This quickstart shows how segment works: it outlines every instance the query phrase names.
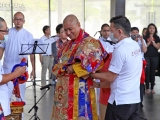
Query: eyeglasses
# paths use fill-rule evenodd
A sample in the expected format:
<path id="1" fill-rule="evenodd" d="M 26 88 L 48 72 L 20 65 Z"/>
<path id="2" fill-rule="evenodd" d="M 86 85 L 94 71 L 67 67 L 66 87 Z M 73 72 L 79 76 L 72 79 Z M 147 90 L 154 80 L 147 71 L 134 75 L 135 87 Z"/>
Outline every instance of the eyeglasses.
<path id="1" fill-rule="evenodd" d="M 9 29 L 5 29 L 7 30 L 0 30 L 0 32 L 9 32 Z"/>
<path id="2" fill-rule="evenodd" d="M 15 19 L 13 20 L 23 22 L 25 20 L 21 19 Z"/>

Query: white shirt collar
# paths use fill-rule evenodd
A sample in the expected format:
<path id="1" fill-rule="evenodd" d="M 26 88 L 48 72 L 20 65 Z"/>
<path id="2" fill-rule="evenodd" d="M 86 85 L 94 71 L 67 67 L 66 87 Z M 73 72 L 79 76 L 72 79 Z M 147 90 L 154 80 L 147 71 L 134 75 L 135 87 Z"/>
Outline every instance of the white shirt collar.
<path id="1" fill-rule="evenodd" d="M 105 41 L 106 40 L 111 41 L 110 37 L 109 37 L 106 39 L 102 37 L 99 39 Z"/>
<path id="2" fill-rule="evenodd" d="M 114 48 L 116 49 L 117 48 L 123 44 L 125 42 L 132 39 L 130 38 L 132 37 L 128 37 L 123 39 L 122 40 L 115 44 Z"/>

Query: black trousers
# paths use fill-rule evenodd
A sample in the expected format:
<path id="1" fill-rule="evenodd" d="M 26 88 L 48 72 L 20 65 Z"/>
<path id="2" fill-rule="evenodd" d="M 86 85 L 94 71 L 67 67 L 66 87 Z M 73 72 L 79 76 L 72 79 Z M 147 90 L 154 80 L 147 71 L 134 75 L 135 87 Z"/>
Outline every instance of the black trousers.
<path id="1" fill-rule="evenodd" d="M 140 94 L 141 102 L 143 102 L 143 97 L 145 90 L 145 85 L 144 84 L 140 84 Z"/>
<path id="2" fill-rule="evenodd" d="M 153 90 L 155 81 L 155 71 L 158 65 L 159 59 L 158 57 L 145 57 L 146 62 L 147 60 L 146 73 L 146 80 L 145 81 L 146 85 L 146 89 L 149 89 L 149 82 L 151 82 L 151 90 Z"/>
<path id="3" fill-rule="evenodd" d="M 139 103 L 133 104 L 132 104 L 116 105 L 114 101 L 113 105 L 109 103 L 108 104 L 105 117 L 105 120 L 139 120 L 139 109 L 140 105 Z"/>

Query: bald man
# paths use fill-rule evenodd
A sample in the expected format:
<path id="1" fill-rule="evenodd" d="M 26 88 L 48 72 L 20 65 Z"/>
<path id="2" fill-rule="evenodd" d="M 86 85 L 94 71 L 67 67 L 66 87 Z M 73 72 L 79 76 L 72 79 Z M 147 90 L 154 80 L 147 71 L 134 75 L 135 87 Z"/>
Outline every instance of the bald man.
<path id="1" fill-rule="evenodd" d="M 4 51 L 4 58 L 3 65 L 4 73 L 6 74 L 11 72 L 14 65 L 18 64 L 20 63 L 22 58 L 24 58 L 28 59 L 28 56 L 26 55 L 19 55 L 21 52 L 21 45 L 24 44 L 31 44 L 33 39 L 33 38 L 32 34 L 23 28 L 23 24 L 25 23 L 25 18 L 23 14 L 24 13 L 18 12 L 14 14 L 13 22 L 15 26 L 14 28 L 9 29 L 8 39 L 9 37 L 8 41 L 2 44 L 0 44 L 0 60 L 2 57 Z M 21 97 L 20 101 L 26 101 L 24 100 L 25 96 L 25 88 L 26 84 L 24 83 L 25 84 L 20 84 L 20 93 Z M 12 94 L 13 88 L 13 83 L 11 82 L 9 82 L 8 85 L 10 89 L 10 95 Z M 33 55 L 30 55 L 32 66 L 32 71 L 31 75 L 33 76 L 33 62 Z M 23 46 L 26 47 L 27 50 L 28 46 Z"/>
<path id="2" fill-rule="evenodd" d="M 72 120 L 74 119 L 79 120 L 98 120 L 97 110 L 96 105 L 96 100 L 94 88 L 90 87 L 92 86 L 92 78 L 91 78 L 87 75 L 92 72 L 96 72 L 98 70 L 102 67 L 103 59 L 105 57 L 105 53 L 104 50 L 100 44 L 98 40 L 96 40 L 93 38 L 80 27 L 80 23 L 76 16 L 74 15 L 69 15 L 67 16 L 66 16 L 63 22 L 64 29 L 66 34 L 71 40 L 59 51 L 58 52 L 58 59 L 59 59 L 58 63 L 54 66 L 53 70 L 53 74 L 57 77 L 57 82 L 55 92 L 53 109 L 52 116 L 51 120 L 67 120 L 65 119 Z"/>

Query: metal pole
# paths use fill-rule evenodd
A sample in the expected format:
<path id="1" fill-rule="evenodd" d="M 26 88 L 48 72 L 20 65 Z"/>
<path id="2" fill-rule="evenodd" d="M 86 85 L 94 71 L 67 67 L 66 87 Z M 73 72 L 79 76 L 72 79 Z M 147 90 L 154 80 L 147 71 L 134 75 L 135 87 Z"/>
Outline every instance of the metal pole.
<path id="1" fill-rule="evenodd" d="M 13 1 L 11 0 L 11 27 L 13 27 Z"/>
<path id="2" fill-rule="evenodd" d="M 49 25 L 51 29 L 51 6 L 50 2 L 52 1 L 48 0 L 48 7 L 49 19 Z"/>

